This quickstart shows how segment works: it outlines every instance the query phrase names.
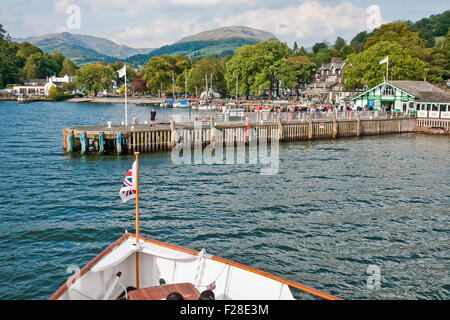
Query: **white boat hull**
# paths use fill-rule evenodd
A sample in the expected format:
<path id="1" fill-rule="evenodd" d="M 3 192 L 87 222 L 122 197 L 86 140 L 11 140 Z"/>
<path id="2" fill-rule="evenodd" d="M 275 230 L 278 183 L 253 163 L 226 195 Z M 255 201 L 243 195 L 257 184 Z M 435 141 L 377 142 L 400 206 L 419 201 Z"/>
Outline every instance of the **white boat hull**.
<path id="1" fill-rule="evenodd" d="M 310 293 L 331 299 L 335 297 L 255 269 L 238 264 L 234 262 L 199 252 L 163 243 L 149 239 L 140 239 L 139 248 L 137 252 L 136 239 L 134 235 L 126 234 L 103 252 L 68 280 L 50 299 L 54 300 L 115 299 L 124 292 L 127 287 L 138 287 L 136 281 L 136 253 L 138 252 L 139 260 L 139 288 L 146 288 L 158 286 L 162 283 L 168 284 L 191 283 L 200 293 L 214 284 L 216 300 L 290 300 L 294 298 L 288 286 L 294 286 Z M 117 277 L 120 271 L 121 277 Z"/>

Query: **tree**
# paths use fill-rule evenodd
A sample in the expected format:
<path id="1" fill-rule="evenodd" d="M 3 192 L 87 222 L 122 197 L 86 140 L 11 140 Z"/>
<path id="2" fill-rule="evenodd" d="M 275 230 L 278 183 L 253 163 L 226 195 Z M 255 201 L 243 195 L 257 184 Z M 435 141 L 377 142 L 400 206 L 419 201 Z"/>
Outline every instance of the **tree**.
<path id="1" fill-rule="evenodd" d="M 315 54 L 313 54 L 309 55 L 310 59 L 315 63 L 317 68 L 319 68 L 324 64 L 329 63 L 333 57 L 338 55 L 338 53 L 337 53 L 332 50 L 328 48 L 322 48 Z"/>
<path id="2" fill-rule="evenodd" d="M 283 58 L 287 58 L 290 54 L 290 51 L 287 45 L 276 39 L 268 39 L 270 40 L 263 41 L 254 45 L 254 50 L 253 57 L 251 60 L 251 64 L 253 71 L 253 82 L 250 88 L 255 93 L 260 87 L 264 88 L 268 88 L 269 99 L 272 99 L 274 90 L 278 77 Z"/>
<path id="3" fill-rule="evenodd" d="M 77 87 L 85 91 L 93 92 L 95 97 L 98 92 L 105 90 L 110 90 L 112 86 L 112 81 L 115 76 L 114 71 L 103 64 L 97 63 L 99 64 L 89 64 L 85 65 L 75 72 L 76 80 Z"/>
<path id="4" fill-rule="evenodd" d="M 434 38 L 433 34 L 431 30 L 427 30 L 419 34 L 419 36 L 426 41 L 426 46 L 427 48 L 431 48 L 435 47 L 436 43 L 435 36 Z"/>
<path id="5" fill-rule="evenodd" d="M 62 65 L 65 59 L 66 59 L 62 53 L 58 50 L 55 49 L 52 54 L 52 58 L 58 63 L 60 71 L 62 69 Z"/>
<path id="6" fill-rule="evenodd" d="M 160 89 L 171 85 L 172 81 L 172 73 L 174 70 L 173 66 L 162 57 L 152 57 L 146 65 L 143 70 L 143 78 L 146 82 L 147 88 L 154 94 L 162 94 Z"/>
<path id="7" fill-rule="evenodd" d="M 148 91 L 145 80 L 143 79 L 143 75 L 144 74 L 140 73 L 133 79 L 132 83 L 130 86 L 131 91 L 142 94 Z"/>
<path id="8" fill-rule="evenodd" d="M 428 62 L 430 66 L 430 70 L 428 74 L 428 80 L 433 83 L 438 83 L 443 81 L 448 78 L 450 72 L 448 68 L 449 61 L 447 56 L 445 50 L 437 48 L 435 49 L 431 49 Z"/>
<path id="9" fill-rule="evenodd" d="M 445 13 L 430 16 L 430 18 L 424 18 L 420 20 L 413 24 L 411 22 L 411 31 L 418 32 L 421 37 L 424 32 L 430 31 L 433 37 L 445 36 L 450 26 L 450 10 L 443 12 Z"/>
<path id="10" fill-rule="evenodd" d="M 0 87 L 5 87 L 7 84 L 18 83 L 20 78 L 21 70 L 21 64 L 23 64 L 23 60 L 16 55 L 19 49 L 17 43 L 11 42 L 9 36 L 6 32 L 0 23 Z"/>
<path id="11" fill-rule="evenodd" d="M 69 92 L 71 93 L 77 89 L 77 86 L 75 82 L 67 82 L 62 84 L 62 91 L 65 92 Z"/>
<path id="12" fill-rule="evenodd" d="M 406 22 L 398 21 L 382 25 L 379 29 L 375 30 L 372 36 L 367 39 L 365 46 L 365 50 L 378 43 L 384 41 L 396 42 L 400 44 L 405 48 L 409 49 L 413 52 L 419 48 L 425 48 L 425 40 L 420 38 L 418 33 L 410 30 L 410 25 Z"/>
<path id="13" fill-rule="evenodd" d="M 57 87 L 55 86 L 51 86 L 48 92 L 48 96 L 51 100 L 56 101 L 58 97 L 59 93 Z"/>
<path id="14" fill-rule="evenodd" d="M 295 55 L 304 56 L 308 56 L 308 53 L 306 49 L 302 46 L 295 54 Z"/>
<path id="15" fill-rule="evenodd" d="M 328 45 L 327 45 L 324 40 L 324 42 L 320 42 L 315 44 L 313 47 L 313 52 L 317 54 L 321 49 L 328 49 Z"/>
<path id="16" fill-rule="evenodd" d="M 122 85 L 119 90 L 119 94 L 122 96 L 126 95 L 125 94 L 125 84 L 122 84 Z M 130 92 L 130 87 L 128 85 L 126 86 L 127 92 Z"/>
<path id="17" fill-rule="evenodd" d="M 293 53 L 295 54 L 298 50 L 298 46 L 296 41 L 294 42 Z"/>
<path id="18" fill-rule="evenodd" d="M 345 45 L 341 50 L 340 49 L 339 56 L 345 60 L 351 54 L 355 53 L 355 49 L 350 45 Z"/>
<path id="19" fill-rule="evenodd" d="M 253 58 L 254 49 L 254 45 L 248 45 L 237 49 L 233 56 L 231 58 L 226 64 L 226 73 L 225 78 L 229 91 L 234 95 L 238 94 L 242 96 L 243 95 L 248 96 L 250 92 L 250 88 L 254 78 L 255 69 L 253 64 L 254 56 Z M 236 83 L 238 83 L 237 93 L 236 91 Z"/>
<path id="20" fill-rule="evenodd" d="M 346 45 L 346 41 L 342 38 L 341 37 L 337 37 L 337 38 L 335 42 L 334 49 L 337 49 L 335 50 L 339 51 Z"/>
<path id="21" fill-rule="evenodd" d="M 365 85 L 372 87 L 382 82 L 385 76 L 385 69 L 386 65 L 379 65 L 379 62 L 387 56 L 389 56 L 389 67 L 390 77 L 399 80 L 422 80 L 426 77 L 429 70 L 428 64 L 418 58 L 411 55 L 408 49 L 406 49 L 399 43 L 387 41 L 380 41 L 370 47 L 364 51 L 358 54 L 353 54 L 348 57 L 347 62 L 347 66 L 344 71 L 343 78 L 346 88 L 351 89 L 361 88 Z"/>
<path id="22" fill-rule="evenodd" d="M 46 53 L 42 54 L 43 53 L 37 53 L 29 56 L 26 61 L 23 71 L 24 77 L 26 79 L 37 79 L 37 78 L 41 79 L 58 74 L 60 73 L 61 69 L 60 65 L 56 59 L 50 55 Z"/>
<path id="23" fill-rule="evenodd" d="M 286 87 L 294 88 L 296 92 L 296 99 L 298 99 L 298 92 L 301 84 L 306 82 L 310 82 L 313 78 L 315 65 L 308 57 L 304 56 L 295 56 L 284 59 L 280 69 L 280 79 L 284 82 Z"/>
<path id="24" fill-rule="evenodd" d="M 205 88 L 206 76 L 208 79 L 208 88 L 210 85 L 212 76 L 213 87 L 219 92 L 223 95 L 227 92 L 227 86 L 225 80 L 225 74 L 226 70 L 224 60 L 220 58 L 209 57 L 205 57 L 197 62 L 194 66 L 190 74 L 189 81 L 189 87 L 194 88 L 196 87 L 201 88 Z M 184 75 L 180 80 L 178 84 L 182 87 L 184 87 Z"/>
<path id="25" fill-rule="evenodd" d="M 248 95 L 251 91 L 256 92 L 261 88 L 268 88 L 270 100 L 272 98 L 275 85 L 278 80 L 280 69 L 283 59 L 290 56 L 290 50 L 286 44 L 282 43 L 278 40 L 273 38 L 256 44 L 242 47 L 238 49 L 230 60 L 226 63 L 226 75 L 225 77 L 228 87 L 232 93 L 236 93 L 236 80 L 238 80 L 239 88 L 238 88 L 240 95 Z"/>
<path id="26" fill-rule="evenodd" d="M 63 63 L 62 64 L 62 68 L 60 74 L 60 76 L 64 76 L 66 75 L 70 76 L 74 76 L 78 68 L 74 62 L 72 60 L 68 59 L 64 59 Z"/>
<path id="27" fill-rule="evenodd" d="M 43 51 L 39 48 L 27 42 L 24 42 L 18 45 L 18 50 L 16 54 L 16 56 L 22 59 L 23 61 L 23 63 L 22 68 L 25 63 L 26 60 L 30 55 L 35 54 L 43 54 Z"/>
<path id="28" fill-rule="evenodd" d="M 367 38 L 371 36 L 371 34 L 369 34 L 365 31 L 359 33 L 351 40 L 350 45 L 352 46 L 356 53 L 359 53 L 363 51 L 367 40 Z"/>

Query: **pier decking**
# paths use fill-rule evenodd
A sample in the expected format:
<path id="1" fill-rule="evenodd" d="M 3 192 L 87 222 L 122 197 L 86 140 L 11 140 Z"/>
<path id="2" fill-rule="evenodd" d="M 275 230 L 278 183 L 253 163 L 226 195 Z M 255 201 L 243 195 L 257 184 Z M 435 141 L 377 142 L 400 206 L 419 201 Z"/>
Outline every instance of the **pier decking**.
<path id="1" fill-rule="evenodd" d="M 233 146 L 240 142 L 248 143 L 249 137 L 255 139 L 257 143 L 276 140 L 281 142 L 300 141 L 319 139 L 328 139 L 413 132 L 417 122 L 417 118 L 403 117 L 394 118 L 388 117 L 363 117 L 359 114 L 355 114 L 353 118 L 340 119 L 335 115 L 325 119 L 312 119 L 311 115 L 300 117 L 283 117 L 274 113 L 270 119 L 266 120 L 250 117 L 242 121 L 219 121 L 215 119 L 192 122 L 180 121 L 174 116 L 170 123 L 157 123 L 153 127 L 148 124 L 138 124 L 123 126 L 114 125 L 110 127 L 106 126 L 81 126 L 64 129 L 63 137 L 64 149 L 68 152 L 111 154 L 131 154 L 136 151 L 146 153 L 170 150 L 183 141 L 190 141 L 193 145 L 200 144 L 205 147 L 212 142 L 222 141 L 224 146 Z"/>

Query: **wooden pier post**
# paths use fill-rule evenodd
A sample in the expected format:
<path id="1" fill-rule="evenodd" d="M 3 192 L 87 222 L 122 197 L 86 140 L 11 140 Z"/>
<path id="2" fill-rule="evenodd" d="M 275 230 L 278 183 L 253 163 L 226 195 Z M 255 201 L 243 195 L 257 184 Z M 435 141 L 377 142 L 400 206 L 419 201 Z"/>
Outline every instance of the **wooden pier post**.
<path id="1" fill-rule="evenodd" d="M 308 122 L 308 139 L 311 140 L 313 139 L 313 128 L 312 119 L 310 115 L 309 114 L 306 118 L 306 119 Z"/>
<path id="2" fill-rule="evenodd" d="M 361 133 L 361 122 L 360 115 L 361 114 L 357 113 L 356 120 L 356 136 L 359 137 L 360 137 Z"/>
<path id="3" fill-rule="evenodd" d="M 278 115 L 277 120 L 277 126 L 279 131 L 278 133 L 278 137 L 279 141 L 283 141 L 284 136 L 283 135 L 283 128 L 280 115 Z"/>
<path id="4" fill-rule="evenodd" d="M 88 147 L 88 136 L 87 138 L 86 132 L 82 132 L 80 136 L 80 141 L 81 149 L 80 151 L 83 156 L 87 150 L 86 150 Z"/>
<path id="5" fill-rule="evenodd" d="M 176 130 L 176 125 L 174 120 L 172 119 L 171 118 L 170 124 L 171 136 L 170 145 L 170 149 L 172 149 L 177 145 L 178 141 Z"/>
<path id="6" fill-rule="evenodd" d="M 336 117 L 333 113 L 332 118 L 332 136 L 334 140 L 337 136 L 338 132 L 338 127 L 336 121 Z"/>
<path id="7" fill-rule="evenodd" d="M 209 143 L 211 144 L 215 143 L 216 139 L 216 129 L 214 125 L 214 121 L 212 120 L 211 119 L 210 132 L 210 136 Z"/>
<path id="8" fill-rule="evenodd" d="M 131 154 L 132 150 L 132 134 L 129 132 L 127 135 L 127 142 L 128 150 L 128 154 Z"/>
<path id="9" fill-rule="evenodd" d="M 67 133 L 68 129 L 65 129 L 63 132 L 63 146 L 64 150 L 67 150 Z"/>
<path id="10" fill-rule="evenodd" d="M 116 141 L 116 151 L 117 155 L 120 155 L 122 152 L 122 136 L 120 130 L 117 134 Z"/>
<path id="11" fill-rule="evenodd" d="M 66 151 L 69 152 L 73 152 L 75 147 L 74 138 L 74 131 L 71 131 L 67 138 L 67 147 Z"/>

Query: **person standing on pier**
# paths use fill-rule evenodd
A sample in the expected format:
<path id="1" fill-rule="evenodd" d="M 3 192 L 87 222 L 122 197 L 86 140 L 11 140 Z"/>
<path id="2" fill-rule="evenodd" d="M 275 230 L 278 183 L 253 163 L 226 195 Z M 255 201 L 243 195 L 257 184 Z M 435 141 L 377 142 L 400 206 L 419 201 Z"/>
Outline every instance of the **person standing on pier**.
<path id="1" fill-rule="evenodd" d="M 152 108 L 150 115 L 151 126 L 153 126 L 156 118 L 156 112 L 154 108 Z"/>

